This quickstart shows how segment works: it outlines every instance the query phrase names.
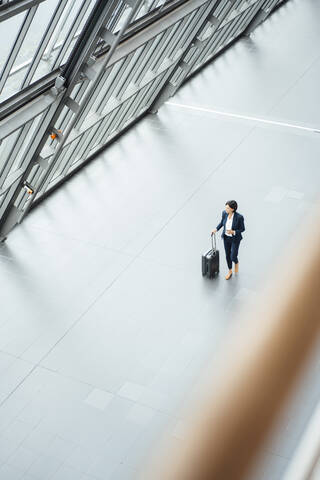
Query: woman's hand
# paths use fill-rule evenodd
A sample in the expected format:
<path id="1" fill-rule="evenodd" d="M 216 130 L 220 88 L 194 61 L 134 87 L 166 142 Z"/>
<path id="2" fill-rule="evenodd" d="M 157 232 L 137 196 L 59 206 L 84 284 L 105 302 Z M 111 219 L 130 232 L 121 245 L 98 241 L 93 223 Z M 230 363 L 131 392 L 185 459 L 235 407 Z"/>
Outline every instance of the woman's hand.
<path id="1" fill-rule="evenodd" d="M 236 232 L 233 230 L 227 230 L 227 234 L 234 235 L 235 235 Z"/>
<path id="2" fill-rule="evenodd" d="M 217 231 L 217 229 L 213 229 L 215 230 L 212 230 L 211 235 L 215 234 Z"/>

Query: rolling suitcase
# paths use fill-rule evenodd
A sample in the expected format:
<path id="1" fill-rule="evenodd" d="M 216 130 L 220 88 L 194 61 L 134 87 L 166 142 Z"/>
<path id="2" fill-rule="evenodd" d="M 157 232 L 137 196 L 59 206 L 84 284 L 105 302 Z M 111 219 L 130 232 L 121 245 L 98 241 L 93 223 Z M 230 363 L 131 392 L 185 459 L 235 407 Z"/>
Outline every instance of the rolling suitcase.
<path id="1" fill-rule="evenodd" d="M 216 248 L 216 238 L 215 233 L 211 235 L 212 248 L 204 255 L 202 255 L 202 274 L 203 276 L 207 276 L 208 278 L 212 278 L 217 274 L 219 273 L 219 252 Z M 213 235 L 214 237 L 214 246 L 213 243 Z"/>

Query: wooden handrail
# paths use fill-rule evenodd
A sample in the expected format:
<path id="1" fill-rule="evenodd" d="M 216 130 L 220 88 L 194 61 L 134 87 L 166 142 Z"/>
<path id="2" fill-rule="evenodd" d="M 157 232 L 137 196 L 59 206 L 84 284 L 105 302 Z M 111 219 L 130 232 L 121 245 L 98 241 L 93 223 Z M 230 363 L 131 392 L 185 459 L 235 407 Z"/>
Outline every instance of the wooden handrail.
<path id="1" fill-rule="evenodd" d="M 251 308 L 239 316 L 236 328 L 214 364 L 212 376 L 206 392 L 206 399 L 193 405 L 187 437 L 173 450 L 162 455 L 143 473 L 142 478 L 157 480 L 240 480 L 246 477 L 273 426 L 283 410 L 297 380 L 301 374 L 320 330 L 320 220 L 319 209 L 315 208 L 312 216 L 299 229 L 271 276 L 262 294 Z"/>

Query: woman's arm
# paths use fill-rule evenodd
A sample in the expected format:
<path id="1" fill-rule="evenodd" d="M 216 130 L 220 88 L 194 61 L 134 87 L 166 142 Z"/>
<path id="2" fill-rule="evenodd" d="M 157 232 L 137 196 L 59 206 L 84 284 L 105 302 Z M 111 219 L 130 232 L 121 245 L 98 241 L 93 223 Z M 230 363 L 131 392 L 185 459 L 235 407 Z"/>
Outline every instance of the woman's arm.
<path id="1" fill-rule="evenodd" d="M 217 226 L 216 229 L 217 231 L 221 229 L 219 228 L 222 228 L 223 224 L 223 220 L 225 212 L 223 210 L 222 214 L 222 218 L 220 222 Z"/>
<path id="2" fill-rule="evenodd" d="M 239 225 L 237 229 L 235 231 L 234 229 L 235 233 L 236 234 L 241 233 L 245 231 L 244 218 L 242 215 L 239 220 Z"/>

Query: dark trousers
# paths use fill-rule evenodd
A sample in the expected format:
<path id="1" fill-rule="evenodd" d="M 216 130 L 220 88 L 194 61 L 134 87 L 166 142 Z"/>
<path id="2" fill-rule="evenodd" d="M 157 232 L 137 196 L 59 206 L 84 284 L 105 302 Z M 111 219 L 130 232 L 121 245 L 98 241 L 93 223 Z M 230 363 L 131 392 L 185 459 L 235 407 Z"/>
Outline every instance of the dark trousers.
<path id="1" fill-rule="evenodd" d="M 236 240 L 232 237 L 227 237 L 229 236 L 224 235 L 224 245 L 226 256 L 227 264 L 229 269 L 231 270 L 232 268 L 232 262 L 237 263 L 238 263 L 238 253 L 240 242 L 242 240 Z"/>

